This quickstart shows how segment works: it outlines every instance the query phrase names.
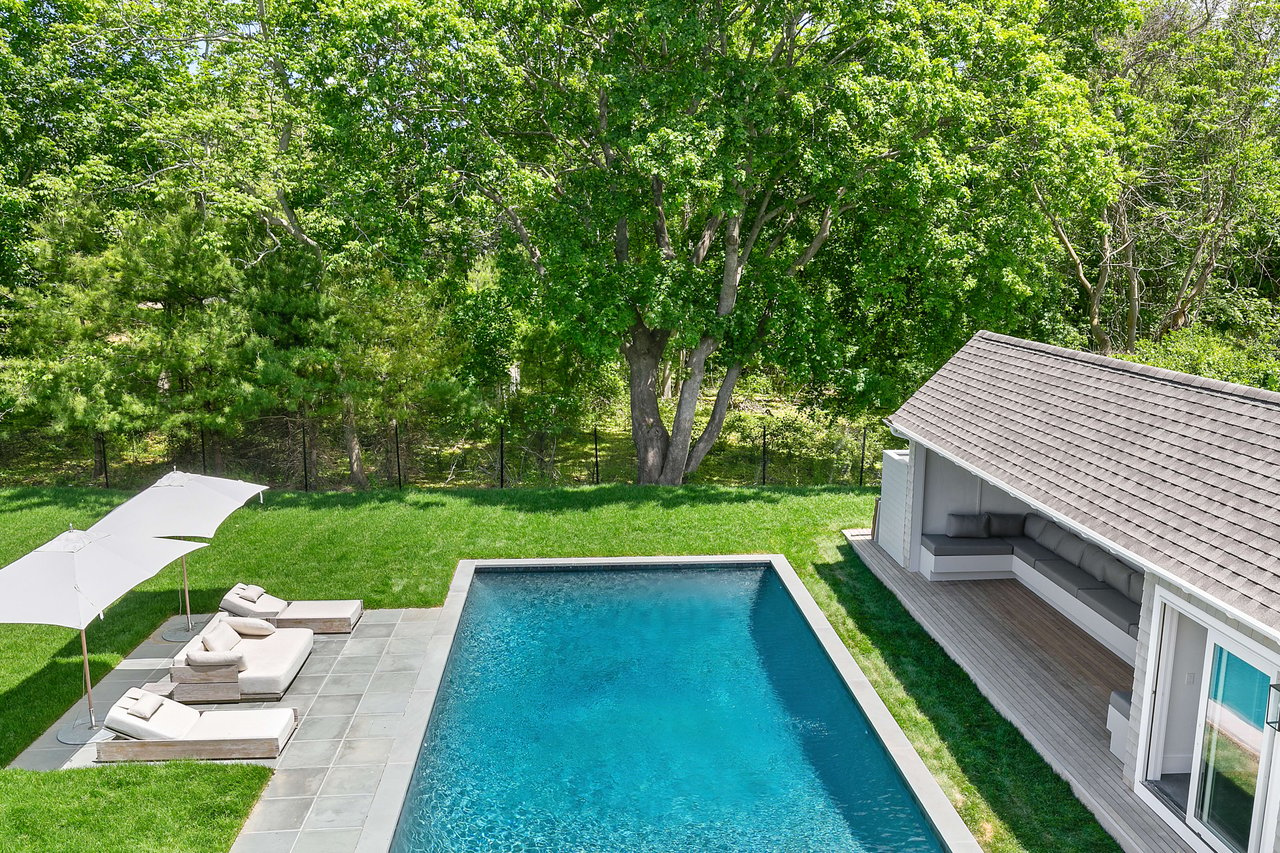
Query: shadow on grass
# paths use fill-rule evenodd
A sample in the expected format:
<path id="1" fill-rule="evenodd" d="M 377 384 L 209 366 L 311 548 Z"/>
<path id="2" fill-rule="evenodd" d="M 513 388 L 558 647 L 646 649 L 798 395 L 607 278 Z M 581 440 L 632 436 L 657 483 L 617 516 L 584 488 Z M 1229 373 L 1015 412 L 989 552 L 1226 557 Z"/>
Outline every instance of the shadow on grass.
<path id="1" fill-rule="evenodd" d="M 840 547 L 841 562 L 814 565 L 815 570 L 836 594 L 841 606 L 889 667 L 963 773 L 963 782 L 973 786 L 1027 853 L 1097 853 L 1120 849 L 1072 792 L 1068 783 L 1056 774 L 1014 727 L 992 707 L 960 666 L 919 626 L 894 595 L 860 560 L 849 545 Z M 909 709 L 899 707 L 895 716 L 910 731 Z M 969 824 L 981 840 L 982 828 Z"/>
<path id="2" fill-rule="evenodd" d="M 88 515 L 93 520 L 109 511 L 130 496 L 130 492 L 82 487 L 14 487 L 0 490 L 0 515 L 24 512 L 40 509 L 60 509 L 66 511 L 69 523 Z"/>
<path id="3" fill-rule="evenodd" d="M 83 696 L 82 656 L 78 632 L 70 629 L 66 630 L 67 642 L 54 650 L 43 665 L 0 694 L 0 766 L 6 765 L 59 718 L 66 710 Z M 176 590 L 133 590 L 110 607 L 101 620 L 95 620 L 86 629 L 91 677 L 95 685 L 174 612 L 178 597 Z M 0 640 L 0 654 L 14 655 L 39 632 L 49 631 L 46 626 L 5 625 Z M 193 608 L 200 612 L 196 600 L 217 602 L 226 590 L 192 589 Z M 97 701 L 99 716 L 105 715 L 107 708 Z M 181 647 L 175 643 L 174 653 Z"/>

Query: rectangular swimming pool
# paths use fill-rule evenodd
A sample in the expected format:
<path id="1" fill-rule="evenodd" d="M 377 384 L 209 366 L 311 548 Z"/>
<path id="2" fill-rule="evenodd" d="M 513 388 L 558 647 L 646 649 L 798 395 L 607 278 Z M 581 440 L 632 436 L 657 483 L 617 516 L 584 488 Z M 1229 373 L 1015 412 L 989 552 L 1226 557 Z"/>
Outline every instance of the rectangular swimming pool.
<path id="1" fill-rule="evenodd" d="M 454 851 L 618 851 L 677 853 L 681 851 L 880 851 L 940 853 L 949 847 L 888 751 L 777 568 L 770 562 L 705 563 L 584 567 L 480 567 L 471 578 L 440 688 L 390 848 L 397 853 L 442 853 Z M 953 841 L 959 820 L 948 806 L 943 828 Z M 935 812 L 942 791 L 928 791 Z"/>

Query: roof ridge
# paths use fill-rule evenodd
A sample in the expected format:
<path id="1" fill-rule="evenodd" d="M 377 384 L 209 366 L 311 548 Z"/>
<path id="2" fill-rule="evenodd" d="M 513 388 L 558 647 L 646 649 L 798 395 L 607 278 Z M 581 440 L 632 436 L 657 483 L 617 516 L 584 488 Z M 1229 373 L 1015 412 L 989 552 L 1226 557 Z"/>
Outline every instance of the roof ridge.
<path id="1" fill-rule="evenodd" d="M 1156 380 L 1228 396 L 1241 397 L 1254 401 L 1280 407 L 1280 393 L 1256 387 L 1209 378 L 1083 351 L 1075 350 L 997 333 L 981 329 L 971 340 L 983 339 L 1014 347 L 1037 351 L 1074 361 L 1081 362 L 1120 372 L 1144 376 Z"/>

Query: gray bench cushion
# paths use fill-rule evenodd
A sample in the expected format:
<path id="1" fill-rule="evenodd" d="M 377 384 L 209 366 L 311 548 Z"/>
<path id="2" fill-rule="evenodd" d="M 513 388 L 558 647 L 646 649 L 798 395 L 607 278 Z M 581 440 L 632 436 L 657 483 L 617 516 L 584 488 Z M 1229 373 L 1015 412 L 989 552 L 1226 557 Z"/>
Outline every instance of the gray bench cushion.
<path id="1" fill-rule="evenodd" d="M 989 539 L 952 538 L 942 534 L 924 534 L 922 538 L 923 547 L 936 556 L 992 556 L 1012 554 L 1012 546 L 1004 539 Z"/>
<path id="2" fill-rule="evenodd" d="M 1134 570 L 1130 575 L 1127 593 L 1130 600 L 1140 604 L 1142 600 L 1145 578 L 1144 572 Z"/>
<path id="3" fill-rule="evenodd" d="M 1073 564 L 1061 559 L 1038 560 L 1034 565 L 1035 569 L 1043 574 L 1059 586 L 1073 594 L 1093 588 L 1102 589 L 1104 584 Z"/>
<path id="4" fill-rule="evenodd" d="M 1130 600 L 1127 595 L 1109 587 L 1100 589 L 1081 588 L 1076 594 L 1081 601 L 1122 630 L 1133 635 L 1131 627 L 1138 624 L 1140 616 L 1140 606 Z"/>
<path id="5" fill-rule="evenodd" d="M 1058 556 L 1078 566 L 1081 566 L 1081 559 L 1088 545 L 1084 540 L 1068 531 L 1055 548 Z"/>
<path id="6" fill-rule="evenodd" d="M 980 538 L 984 539 L 990 537 L 990 516 L 986 514 L 963 514 L 953 513 L 947 515 L 945 534 L 951 538 Z"/>
<path id="7" fill-rule="evenodd" d="M 1039 560 L 1057 559 L 1057 554 L 1041 545 L 1031 538 L 1026 536 L 1012 537 L 1007 539 L 1013 550 L 1013 554 L 1026 563 L 1033 566 Z"/>
<path id="8" fill-rule="evenodd" d="M 1030 538 L 1035 538 L 1041 533 L 1048 522 L 1044 517 L 1034 513 L 1027 515 L 1024 521 L 1024 535 Z"/>
<path id="9" fill-rule="evenodd" d="M 1056 552 L 1058 546 L 1066 535 L 1068 535 L 1066 531 L 1057 525 L 1052 523 L 1047 523 L 1041 531 L 1041 532 L 1033 537 L 1038 543 Z"/>
<path id="10" fill-rule="evenodd" d="M 1025 516 L 1021 514 L 997 513 L 990 513 L 990 535 L 994 537 L 1021 537 L 1024 533 L 1024 522 Z"/>

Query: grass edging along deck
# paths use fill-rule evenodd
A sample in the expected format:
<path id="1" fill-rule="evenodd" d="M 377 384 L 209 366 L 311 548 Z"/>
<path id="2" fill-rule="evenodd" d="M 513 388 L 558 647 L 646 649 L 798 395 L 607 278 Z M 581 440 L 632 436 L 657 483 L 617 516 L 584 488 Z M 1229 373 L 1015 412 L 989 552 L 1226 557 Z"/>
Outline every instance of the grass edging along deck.
<path id="1" fill-rule="evenodd" d="M 231 584 L 248 578 L 287 598 L 364 598 L 368 607 L 434 606 L 443 602 L 455 565 L 463 559 L 717 553 L 780 553 L 786 556 L 986 851 L 1080 853 L 1115 849 L 1110 840 L 1062 781 L 980 695 L 973 685 L 842 543 L 840 529 L 870 523 L 873 491 L 837 488 L 601 487 L 540 490 L 438 490 L 317 494 L 273 493 L 231 516 L 213 543 L 190 559 L 193 610 L 209 612 Z M 0 625 L 0 693 L 10 698 L 0 710 L 0 759 L 7 763 L 78 698 L 79 642 L 65 629 Z M 0 489 L 0 566 L 8 563 L 73 524 L 86 527 L 128 495 L 92 489 Z M 98 679 L 178 607 L 177 569 L 168 569 L 117 603 L 90 629 L 93 673 Z M 0 828 L 0 835 L 24 838 L 20 851 L 74 851 L 54 824 L 39 822 L 39 800 L 83 797 L 95 778 L 127 788 L 144 784 L 143 768 L 121 766 L 115 776 L 48 776 L 23 805 L 31 825 Z M 134 827 L 154 821 L 167 824 L 181 794 L 183 774 L 235 777 L 233 768 L 181 765 L 173 769 L 174 798 L 161 796 L 97 815 L 96 849 L 127 842 Z M 169 849 L 226 850 L 235 832 L 218 845 L 199 827 L 177 826 Z M 242 822 L 260 791 L 232 784 L 244 801 L 219 803 Z M 8 776 L 0 785 L 0 796 L 22 790 Z"/>

